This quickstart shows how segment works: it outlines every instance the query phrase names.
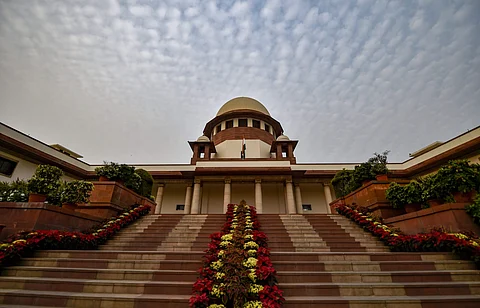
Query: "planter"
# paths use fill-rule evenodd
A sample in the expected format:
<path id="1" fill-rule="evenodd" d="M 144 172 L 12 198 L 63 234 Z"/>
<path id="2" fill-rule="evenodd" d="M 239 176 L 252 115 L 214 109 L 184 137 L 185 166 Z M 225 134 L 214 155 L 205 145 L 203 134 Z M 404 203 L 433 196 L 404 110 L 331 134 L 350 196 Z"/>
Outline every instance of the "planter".
<path id="1" fill-rule="evenodd" d="M 376 175 L 376 180 L 378 181 L 382 181 L 387 182 L 388 180 L 388 175 L 386 174 L 378 174 L 380 175 Z"/>
<path id="2" fill-rule="evenodd" d="M 28 202 L 45 202 L 47 198 L 47 195 L 32 193 L 29 194 Z"/>
<path id="3" fill-rule="evenodd" d="M 363 186 L 365 186 L 369 184 L 372 180 L 364 180 L 362 183 Z"/>
<path id="4" fill-rule="evenodd" d="M 99 181 L 110 181 L 109 178 L 108 178 L 105 176 L 100 176 L 99 179 Z"/>
<path id="5" fill-rule="evenodd" d="M 415 212 L 421 210 L 421 204 L 419 203 L 412 203 L 410 204 L 406 204 L 404 207 L 404 208 L 407 214 L 408 213 Z"/>
<path id="6" fill-rule="evenodd" d="M 1 224 L 0 225 L 0 236 L 2 232 L 2 231 L 5 227 L 5 225 Z"/>
<path id="7" fill-rule="evenodd" d="M 433 207 L 438 206 L 443 204 L 443 201 L 440 199 L 431 199 L 433 200 L 428 200 L 427 203 L 431 206 L 429 207 Z"/>
<path id="8" fill-rule="evenodd" d="M 456 203 L 472 203 L 474 198 L 475 198 L 475 192 L 473 191 L 471 191 L 467 193 L 457 192 L 453 193 L 453 197 L 454 197 Z"/>
<path id="9" fill-rule="evenodd" d="M 70 211 L 75 211 L 77 208 L 77 204 L 73 203 L 63 203 L 62 206 L 63 209 L 72 210 Z"/>

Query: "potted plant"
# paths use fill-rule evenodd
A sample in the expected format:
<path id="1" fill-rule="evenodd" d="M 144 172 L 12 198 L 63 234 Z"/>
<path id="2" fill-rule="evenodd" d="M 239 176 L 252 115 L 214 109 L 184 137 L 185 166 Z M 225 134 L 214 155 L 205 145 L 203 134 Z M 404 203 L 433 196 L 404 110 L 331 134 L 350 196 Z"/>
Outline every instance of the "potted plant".
<path id="1" fill-rule="evenodd" d="M 453 195 L 455 202 L 462 202 L 467 203 L 473 201 L 475 193 L 480 188 L 480 165 L 476 164 L 471 164 L 466 160 L 452 160 L 440 168 L 436 176 L 439 183 L 442 187 L 449 195 Z"/>
<path id="2" fill-rule="evenodd" d="M 58 189 L 61 184 L 60 179 L 64 172 L 59 168 L 54 166 L 46 165 L 39 165 L 36 170 L 34 174 L 27 184 L 29 193 L 29 202 L 44 202 L 46 199 L 48 194 Z"/>
<path id="3" fill-rule="evenodd" d="M 100 181 L 111 180 L 109 181 L 114 181 L 118 182 L 123 185 L 124 184 L 131 179 L 134 175 L 135 168 L 124 164 L 120 164 L 112 162 L 105 162 L 105 165 L 101 167 L 97 167 L 95 170 L 98 176 Z"/>
<path id="4" fill-rule="evenodd" d="M 27 183 L 26 181 L 18 179 L 12 182 L 0 182 L 0 202 L 27 202 L 29 194 L 28 191 Z"/>
<path id="5" fill-rule="evenodd" d="M 389 185 L 389 186 L 385 192 L 386 198 L 391 204 L 393 208 L 397 209 L 402 208 L 404 208 L 405 204 L 406 204 L 405 189 L 404 187 L 395 182 L 394 182 Z"/>
<path id="6" fill-rule="evenodd" d="M 423 204 L 425 203 L 423 197 L 423 189 L 421 185 L 421 184 L 416 181 L 411 181 L 410 183 L 403 187 L 404 189 L 405 203 L 404 207 L 406 212 L 408 213 L 417 211 L 421 209 Z"/>
<path id="7" fill-rule="evenodd" d="M 62 205 L 63 208 L 71 209 L 75 208 L 77 204 L 84 203 L 88 203 L 91 192 L 94 188 L 94 185 L 90 182 L 78 180 L 74 180 L 76 181 L 67 182 L 64 187 L 61 197 Z"/>
<path id="8" fill-rule="evenodd" d="M 376 180 L 379 181 L 388 181 L 388 175 L 387 177 L 388 172 L 387 163 L 387 157 L 390 151 L 388 150 L 387 150 L 382 153 L 377 153 L 375 152 L 373 157 L 369 159 L 369 161 L 372 165 L 372 171 L 375 175 Z"/>
<path id="9" fill-rule="evenodd" d="M 366 185 L 371 181 L 375 179 L 375 174 L 372 169 L 372 164 L 369 162 L 365 162 L 355 167 L 353 175 L 354 181 L 363 185 Z"/>
<path id="10" fill-rule="evenodd" d="M 417 179 L 422 188 L 422 198 L 430 207 L 434 207 L 443 204 L 445 200 L 449 193 L 441 183 L 436 175 L 430 175 L 423 178 Z"/>

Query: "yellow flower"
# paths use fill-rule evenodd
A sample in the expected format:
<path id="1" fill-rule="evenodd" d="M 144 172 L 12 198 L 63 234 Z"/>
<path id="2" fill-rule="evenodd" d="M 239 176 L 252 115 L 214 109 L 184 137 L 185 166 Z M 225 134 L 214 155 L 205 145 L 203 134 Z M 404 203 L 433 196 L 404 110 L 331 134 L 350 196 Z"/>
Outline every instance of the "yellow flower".
<path id="1" fill-rule="evenodd" d="M 211 293 L 216 297 L 219 298 L 225 293 L 221 290 L 224 286 L 224 283 L 220 283 L 219 285 L 213 285 Z"/>
<path id="2" fill-rule="evenodd" d="M 256 265 L 258 260 L 256 258 L 250 257 L 248 259 L 243 262 L 243 265 L 248 268 L 252 268 L 256 267 Z"/>
<path id="3" fill-rule="evenodd" d="M 263 307 L 261 302 L 259 301 L 250 301 L 246 303 L 245 303 L 243 307 L 244 308 L 261 308 Z"/>
<path id="4" fill-rule="evenodd" d="M 215 275 L 216 278 L 220 280 L 221 278 L 222 280 L 225 276 L 225 273 L 219 272 L 218 271 Z"/>
<path id="5" fill-rule="evenodd" d="M 249 256 L 255 256 L 257 253 L 257 251 L 255 250 L 248 250 L 247 252 Z"/>
<path id="6" fill-rule="evenodd" d="M 223 262 L 219 260 L 219 261 L 212 262 L 210 266 L 212 268 L 216 270 L 220 269 L 223 265 Z"/>
<path id="7" fill-rule="evenodd" d="M 226 248 L 227 247 L 232 243 L 227 241 L 223 241 L 220 243 L 220 247 Z"/>
<path id="8" fill-rule="evenodd" d="M 259 292 L 263 290 L 263 286 L 262 285 L 253 284 L 249 286 L 251 287 L 250 288 L 249 292 L 251 293 L 258 294 Z"/>
<path id="9" fill-rule="evenodd" d="M 259 245 L 256 243 L 252 241 L 250 241 L 244 244 L 244 249 L 252 248 L 257 249 L 258 249 Z"/>
<path id="10" fill-rule="evenodd" d="M 20 239 L 15 241 L 11 244 L 24 243 L 27 241 L 23 239 Z"/>
<path id="11" fill-rule="evenodd" d="M 225 308 L 227 307 L 222 304 L 212 304 L 207 307 L 209 308 Z"/>
<path id="12" fill-rule="evenodd" d="M 228 241 L 233 240 L 233 235 L 231 234 L 226 234 L 222 236 L 221 239 L 223 241 Z"/>

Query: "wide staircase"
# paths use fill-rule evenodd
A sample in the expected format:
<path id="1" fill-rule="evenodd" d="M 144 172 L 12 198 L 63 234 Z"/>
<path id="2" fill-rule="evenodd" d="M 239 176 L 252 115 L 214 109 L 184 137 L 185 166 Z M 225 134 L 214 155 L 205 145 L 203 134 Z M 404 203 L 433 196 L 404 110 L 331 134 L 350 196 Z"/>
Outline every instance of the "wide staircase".
<path id="1" fill-rule="evenodd" d="M 285 307 L 354 307 L 358 308 L 397 307 L 417 308 L 422 307 L 480 307 L 480 273 L 471 262 L 454 259 L 453 255 L 445 253 L 391 253 L 383 244 L 342 216 L 336 215 L 268 215 L 259 215 L 260 222 L 269 239 L 269 244 L 280 287 L 284 290 L 286 300 Z M 143 218 L 121 232 L 113 239 L 96 251 L 40 251 L 32 258 L 25 258 L 19 265 L 6 268 L 0 275 L 0 307 L 119 307 L 187 307 L 193 284 L 197 276 L 196 270 L 201 267 L 203 251 L 207 248 L 210 233 L 221 231 L 226 215 L 152 215 Z"/>

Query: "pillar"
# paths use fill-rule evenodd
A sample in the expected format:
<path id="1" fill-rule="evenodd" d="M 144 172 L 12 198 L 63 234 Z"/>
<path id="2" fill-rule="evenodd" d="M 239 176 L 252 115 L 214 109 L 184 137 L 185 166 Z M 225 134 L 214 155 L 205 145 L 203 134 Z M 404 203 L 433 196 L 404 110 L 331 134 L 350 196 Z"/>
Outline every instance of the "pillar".
<path id="1" fill-rule="evenodd" d="M 155 202 L 156 202 L 155 213 L 153 214 L 160 214 L 161 212 L 162 203 L 163 199 L 164 188 L 165 184 L 159 184 L 157 191 L 157 194 Z"/>
<path id="2" fill-rule="evenodd" d="M 287 213 L 290 214 L 296 214 L 295 202 L 294 200 L 292 180 L 286 180 L 286 197 Z"/>
<path id="3" fill-rule="evenodd" d="M 200 182 L 201 184 L 200 180 L 194 180 L 193 194 L 192 201 L 191 210 L 191 214 L 199 214 L 200 206 L 200 188 L 201 190 Z"/>
<path id="4" fill-rule="evenodd" d="M 296 209 L 298 214 L 299 214 L 303 213 L 303 209 L 302 204 L 303 206 L 302 200 L 301 191 L 299 183 L 296 183 L 294 184 L 295 188 L 295 193 Z"/>
<path id="5" fill-rule="evenodd" d="M 190 214 L 191 207 L 192 201 L 192 185 L 190 182 L 186 188 L 185 200 L 184 205 L 185 203 L 184 214 Z"/>
<path id="6" fill-rule="evenodd" d="M 262 187 L 260 179 L 256 179 L 255 182 L 255 204 L 256 210 L 258 214 L 262 214 L 263 210 L 262 188 Z"/>
<path id="7" fill-rule="evenodd" d="M 224 190 L 224 199 L 223 212 L 226 213 L 228 208 L 228 204 L 232 203 L 231 202 L 231 181 L 230 179 L 226 179 L 225 181 Z"/>
<path id="8" fill-rule="evenodd" d="M 327 207 L 327 213 L 331 214 L 331 210 L 329 204 L 333 201 L 332 198 L 330 187 L 331 186 L 327 183 L 323 183 L 325 198 L 326 203 Z"/>

